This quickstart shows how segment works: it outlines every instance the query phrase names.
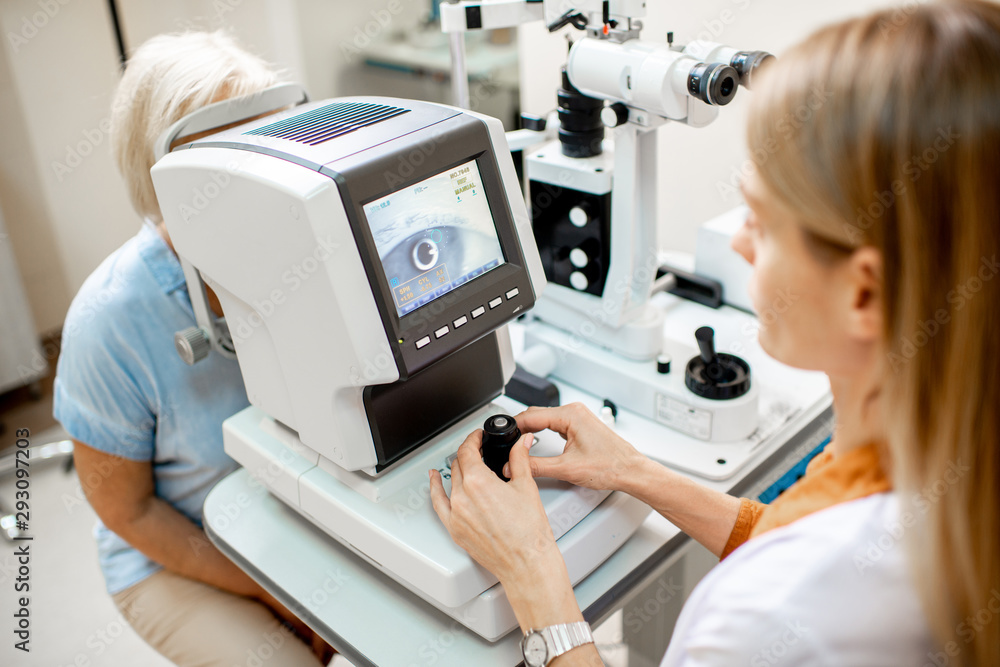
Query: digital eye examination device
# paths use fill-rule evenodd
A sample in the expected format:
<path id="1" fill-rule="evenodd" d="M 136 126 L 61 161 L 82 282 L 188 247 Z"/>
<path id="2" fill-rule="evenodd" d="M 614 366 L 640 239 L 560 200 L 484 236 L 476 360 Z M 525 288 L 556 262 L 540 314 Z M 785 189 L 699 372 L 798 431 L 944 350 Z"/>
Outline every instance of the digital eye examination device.
<path id="1" fill-rule="evenodd" d="M 224 422 L 225 449 L 272 492 L 399 583 L 489 639 L 499 637 L 517 625 L 497 580 L 455 545 L 429 504 L 427 470 L 437 467 L 447 479 L 450 459 L 466 436 L 496 413 L 516 414 L 525 408 L 500 396 L 515 368 L 506 324 L 532 307 L 546 282 L 500 121 L 432 104 L 400 100 L 347 98 L 307 104 L 197 141 L 160 159 L 152 173 L 173 246 L 219 297 L 252 406 Z M 574 581 L 582 579 L 631 535 L 650 509 L 623 494 L 590 491 L 551 480 L 539 480 L 543 501 Z M 559 453 L 560 438 L 547 434 L 534 451 Z"/>
<path id="2" fill-rule="evenodd" d="M 770 55 L 712 44 L 656 45 L 637 40 L 645 2 L 574 2 L 584 8 L 553 17 L 539 2 L 496 1 L 441 4 L 442 29 L 453 34 L 546 19 L 553 30 L 570 23 L 588 33 L 572 45 L 557 96 L 559 114 L 507 135 L 498 120 L 453 106 L 384 97 L 349 97 L 309 102 L 300 87 L 286 83 L 253 96 L 213 104 L 181 120 L 160 139 L 152 175 L 161 211 L 187 280 L 198 325 L 175 336 L 178 352 L 190 364 L 212 352 L 237 357 L 251 406 L 223 422 L 224 448 L 259 484 L 385 575 L 487 640 L 494 641 L 518 626 L 498 580 L 455 545 L 431 507 L 427 470 L 438 469 L 449 491 L 451 462 L 462 440 L 485 424 L 490 442 L 485 461 L 500 477 L 516 428 L 512 418 L 534 400 L 511 390 L 516 370 L 604 400 L 608 412 L 628 417 L 634 444 L 653 459 L 708 479 L 726 479 L 745 466 L 763 445 L 784 438 L 830 403 L 826 380 L 780 367 L 746 342 L 747 356 L 733 345 L 754 317 L 696 296 L 698 276 L 664 266 L 658 256 L 656 131 L 668 123 L 707 126 Z M 647 518 L 651 508 L 620 492 L 594 491 L 549 479 L 537 479 L 541 498 L 574 586 L 616 552 Z M 541 432 L 531 454 L 557 456 L 565 444 L 557 434 Z M 527 194 L 515 170 L 510 150 L 523 150 Z M 216 294 L 225 317 L 210 312 L 206 287 Z M 236 122 L 242 123 L 183 144 L 184 138 Z"/>

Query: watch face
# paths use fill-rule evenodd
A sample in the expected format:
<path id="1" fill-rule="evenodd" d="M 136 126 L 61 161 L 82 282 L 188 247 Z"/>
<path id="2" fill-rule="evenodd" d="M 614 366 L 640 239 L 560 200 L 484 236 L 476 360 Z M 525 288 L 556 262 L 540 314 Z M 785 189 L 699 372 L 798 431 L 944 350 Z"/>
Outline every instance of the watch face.
<path id="1" fill-rule="evenodd" d="M 542 667 L 546 664 L 548 652 L 544 638 L 540 633 L 532 632 L 524 638 L 522 648 L 525 662 L 528 667 Z"/>

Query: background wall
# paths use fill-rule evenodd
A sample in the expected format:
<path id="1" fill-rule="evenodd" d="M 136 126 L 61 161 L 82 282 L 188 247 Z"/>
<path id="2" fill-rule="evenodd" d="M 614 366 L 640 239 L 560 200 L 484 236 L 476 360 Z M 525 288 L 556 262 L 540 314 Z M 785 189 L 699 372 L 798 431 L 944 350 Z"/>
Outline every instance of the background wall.
<path id="1" fill-rule="evenodd" d="M 0 241 L 12 243 L 38 332 L 58 330 L 72 298 L 88 275 L 111 252 L 136 232 L 140 221 L 130 205 L 110 155 L 106 133 L 110 103 L 121 68 L 107 2 L 99 0 L 0 0 L 0 165 L 0 208 L 5 216 L 9 238 Z M 142 0 L 119 0 L 119 17 L 129 50 L 158 33 L 223 28 L 230 30 L 244 46 L 281 67 L 288 78 L 304 82 L 314 99 L 349 93 L 365 39 L 389 30 L 406 30 L 427 13 L 429 3 L 423 0 L 374 0 L 370 3 L 321 0 L 181 0 L 153 3 Z"/>
<path id="2" fill-rule="evenodd" d="M 74 293 L 98 263 L 136 231 L 140 221 L 132 211 L 110 157 L 107 138 L 108 109 L 119 71 L 118 55 L 106 2 L 95 0 L 0 0 L 0 29 L 4 43 L 0 55 L 0 206 L 8 224 L 9 239 L 0 239 L 13 245 L 38 332 L 57 330 Z M 155 33 L 227 26 L 244 45 L 285 69 L 289 78 L 304 81 L 314 98 L 350 94 L 359 81 L 359 53 L 369 39 L 386 31 L 410 30 L 428 11 L 430 0 L 285 0 L 179 0 L 154 4 L 141 0 L 118 0 L 126 45 L 133 49 Z M 743 90 L 712 126 L 695 130 L 679 124 L 660 129 L 661 173 L 661 243 L 665 248 L 693 249 L 697 225 L 739 203 L 734 195 L 721 193 L 720 184 L 732 182 L 744 157 L 742 132 L 748 95 Z M 747 49 L 764 49 L 779 54 L 818 25 L 887 4 L 878 0 L 842 0 L 837 3 L 794 0 L 704 0 L 698 3 L 675 0 L 650 0 L 644 39 L 662 41 L 668 28 L 682 44 L 700 36 Z M 522 106 L 525 111 L 542 113 L 554 107 L 554 92 L 566 47 L 563 35 L 549 35 L 540 24 L 521 28 Z"/>
<path id="3" fill-rule="evenodd" d="M 125 231 L 123 192 L 115 177 L 107 148 L 106 132 L 100 127 L 110 105 L 110 92 L 116 80 L 116 58 L 102 4 L 96 2 L 61 5 L 55 1 L 46 11 L 37 3 L 3 1 L 0 5 L 0 21 L 5 47 L 0 55 L 0 76 L 3 80 L 0 116 L 0 200 L 38 329 L 45 331 L 59 326 L 73 292 L 95 265 L 94 260 L 112 248 Z"/>

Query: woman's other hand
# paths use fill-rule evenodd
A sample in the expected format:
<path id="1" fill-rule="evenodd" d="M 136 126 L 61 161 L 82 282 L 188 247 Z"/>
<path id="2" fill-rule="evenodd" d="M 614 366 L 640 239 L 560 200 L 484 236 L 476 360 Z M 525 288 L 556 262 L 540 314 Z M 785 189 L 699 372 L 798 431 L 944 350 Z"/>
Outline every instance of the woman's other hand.
<path id="1" fill-rule="evenodd" d="M 505 482 L 484 464 L 481 453 L 483 430 L 477 430 L 468 436 L 460 447 L 451 467 L 451 497 L 446 494 L 440 474 L 435 470 L 430 471 L 431 498 L 434 509 L 456 543 L 467 551 L 476 561 L 495 574 L 501 582 L 511 579 L 526 568 L 533 569 L 559 555 L 555 540 L 530 469 L 528 451 L 534 436 L 525 434 L 511 449 L 509 467 L 510 482 Z"/>
<path id="2" fill-rule="evenodd" d="M 451 469 L 451 497 L 445 492 L 441 476 L 436 470 L 430 470 L 430 492 L 433 508 L 456 543 L 468 552 L 473 559 L 497 576 L 503 586 L 522 630 L 582 620 L 565 564 L 558 548 L 531 472 L 528 451 L 534 436 L 525 434 L 510 451 L 509 482 L 505 482 L 486 466 L 481 456 L 483 430 L 477 430 L 470 435 L 459 448 Z M 576 650 L 585 654 L 590 650 L 596 656 L 592 648 Z"/>
<path id="3" fill-rule="evenodd" d="M 557 432 L 567 441 L 564 451 L 559 457 L 530 457 L 530 470 L 533 477 L 548 477 L 562 480 L 584 487 L 600 490 L 628 490 L 628 486 L 636 477 L 636 471 L 649 460 L 618 435 L 580 402 L 553 408 L 530 407 L 515 418 L 522 433 L 535 433 L 547 429 Z"/>

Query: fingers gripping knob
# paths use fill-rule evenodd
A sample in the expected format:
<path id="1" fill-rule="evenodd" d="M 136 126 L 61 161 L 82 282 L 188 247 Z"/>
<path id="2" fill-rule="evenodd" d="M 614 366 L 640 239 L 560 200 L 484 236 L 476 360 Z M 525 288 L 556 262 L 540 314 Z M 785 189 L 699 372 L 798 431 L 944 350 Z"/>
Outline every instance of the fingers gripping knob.
<path id="1" fill-rule="evenodd" d="M 510 481 L 503 473 L 504 466 L 508 463 L 511 450 L 521 437 L 521 433 L 514 418 L 503 414 L 491 416 L 485 423 L 482 447 L 483 459 L 486 465 L 499 477 L 505 481 Z"/>

